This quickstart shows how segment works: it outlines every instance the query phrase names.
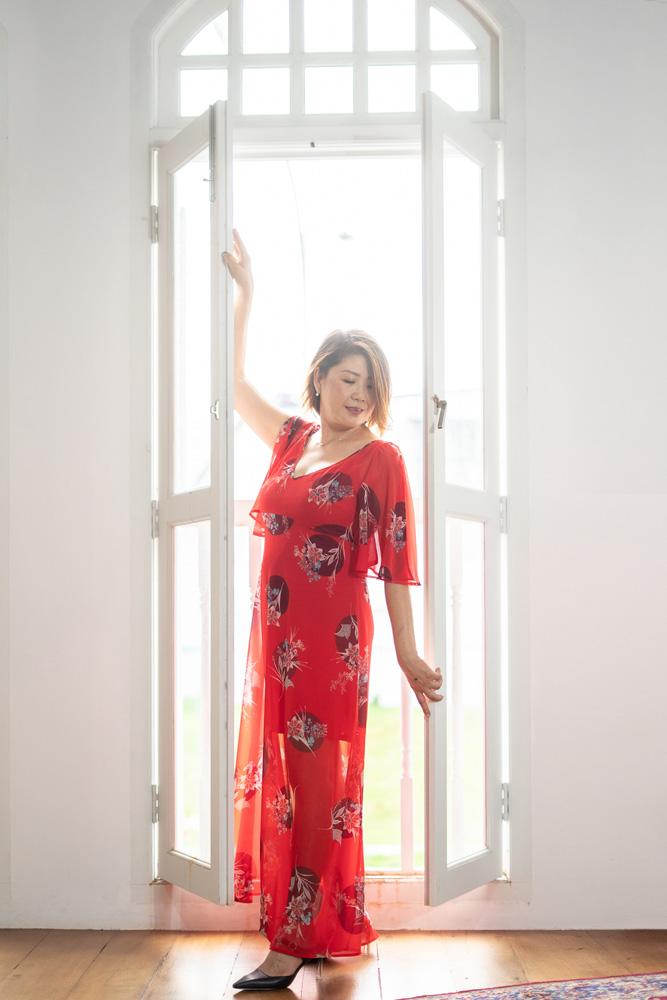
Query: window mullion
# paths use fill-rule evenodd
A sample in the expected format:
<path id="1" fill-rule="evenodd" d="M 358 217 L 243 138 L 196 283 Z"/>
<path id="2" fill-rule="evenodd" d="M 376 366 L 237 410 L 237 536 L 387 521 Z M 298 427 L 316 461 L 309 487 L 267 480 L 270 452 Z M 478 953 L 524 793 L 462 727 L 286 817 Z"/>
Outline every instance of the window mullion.
<path id="1" fill-rule="evenodd" d="M 291 69 L 290 76 L 290 106 L 292 115 L 302 116 L 305 111 L 305 81 L 304 58 L 304 5 L 303 0 L 289 0 Z"/>
<path id="2" fill-rule="evenodd" d="M 241 116 L 242 75 L 241 71 L 242 57 L 242 4 L 230 4 L 229 8 L 230 12 L 228 31 L 229 62 L 227 99 L 232 117 Z"/>
<path id="3" fill-rule="evenodd" d="M 354 114 L 366 115 L 368 106 L 368 68 L 367 45 L 367 0 L 354 0 L 354 8 L 353 15 L 354 19 L 353 44 Z"/>

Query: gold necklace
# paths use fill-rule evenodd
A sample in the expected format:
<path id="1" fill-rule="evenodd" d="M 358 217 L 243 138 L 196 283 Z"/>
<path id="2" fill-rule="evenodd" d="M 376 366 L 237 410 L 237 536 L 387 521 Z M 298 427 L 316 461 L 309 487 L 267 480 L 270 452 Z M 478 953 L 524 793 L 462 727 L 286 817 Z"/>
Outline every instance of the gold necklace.
<path id="1" fill-rule="evenodd" d="M 341 435 L 337 438 L 333 438 L 325 442 L 319 441 L 321 442 L 317 442 L 318 446 L 323 447 L 335 441 L 343 439 L 346 435 Z M 351 435 L 347 436 L 351 437 Z"/>

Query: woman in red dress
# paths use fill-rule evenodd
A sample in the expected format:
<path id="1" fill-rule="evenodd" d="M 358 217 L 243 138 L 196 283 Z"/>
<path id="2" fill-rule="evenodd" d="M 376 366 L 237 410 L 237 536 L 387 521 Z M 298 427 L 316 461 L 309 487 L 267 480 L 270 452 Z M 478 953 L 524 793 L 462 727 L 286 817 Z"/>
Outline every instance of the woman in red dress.
<path id="1" fill-rule="evenodd" d="M 226 253 L 225 260 L 240 290 L 236 303 L 236 410 L 272 448 L 270 464 L 251 512 L 255 534 L 263 536 L 263 557 L 254 598 L 235 771 L 235 900 L 248 903 L 260 896 L 260 930 L 271 944 L 263 965 L 232 985 L 242 988 L 274 988 L 288 985 L 306 959 L 360 954 L 361 947 L 377 938 L 364 904 L 363 777 L 373 623 L 367 577 L 383 579 L 398 661 L 427 716 L 429 700 L 442 699 L 440 670 L 433 671 L 416 652 L 408 585 L 419 585 L 413 501 L 403 457 L 398 446 L 371 433 L 369 423 L 385 431 L 390 393 L 387 359 L 375 340 L 361 331 L 332 333 L 321 346 L 308 372 L 304 401 L 320 418 L 318 423 L 274 409 L 243 377 L 246 322 L 252 294 L 249 256 L 235 229 L 238 260 Z"/>

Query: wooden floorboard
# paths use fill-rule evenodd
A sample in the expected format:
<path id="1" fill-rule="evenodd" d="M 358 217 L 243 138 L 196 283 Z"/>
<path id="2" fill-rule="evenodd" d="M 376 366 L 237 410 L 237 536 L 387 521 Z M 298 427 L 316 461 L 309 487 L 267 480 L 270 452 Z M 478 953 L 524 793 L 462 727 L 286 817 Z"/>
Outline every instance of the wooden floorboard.
<path id="1" fill-rule="evenodd" d="M 533 981 L 605 976 L 667 970 L 667 930 L 602 931 L 577 930 L 573 931 L 514 931 L 384 932 L 358 956 L 321 960 L 301 969 L 290 988 L 263 995 L 304 1000 L 383 1000 Z M 261 964 L 268 946 L 260 933 L 39 930 L 0 930 L 0 1000 L 222 1000 L 251 993 L 231 987 L 232 981 Z"/>

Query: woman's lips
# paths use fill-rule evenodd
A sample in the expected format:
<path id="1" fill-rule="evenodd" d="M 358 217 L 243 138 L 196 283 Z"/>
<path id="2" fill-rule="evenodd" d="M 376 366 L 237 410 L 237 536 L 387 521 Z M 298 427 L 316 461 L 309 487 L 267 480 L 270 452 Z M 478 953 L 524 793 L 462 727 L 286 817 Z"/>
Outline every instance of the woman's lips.
<path id="1" fill-rule="evenodd" d="M 356 415 L 361 414 L 359 413 L 363 412 L 361 408 L 356 408 L 348 406 L 345 406 L 348 410 Z"/>

